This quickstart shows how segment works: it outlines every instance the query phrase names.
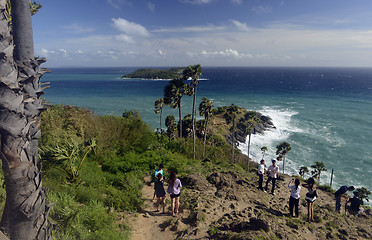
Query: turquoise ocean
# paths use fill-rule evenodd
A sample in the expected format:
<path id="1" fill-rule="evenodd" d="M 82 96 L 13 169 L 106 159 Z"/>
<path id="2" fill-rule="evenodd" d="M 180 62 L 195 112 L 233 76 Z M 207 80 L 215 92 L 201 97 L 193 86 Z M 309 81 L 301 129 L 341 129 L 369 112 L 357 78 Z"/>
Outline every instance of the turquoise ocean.
<path id="1" fill-rule="evenodd" d="M 234 104 L 249 110 L 255 110 L 271 117 L 276 128 L 261 135 L 254 135 L 251 140 L 252 146 L 251 157 L 257 162 L 262 158 L 260 147 L 267 146 L 269 150 L 266 158 L 268 164 L 275 157 L 276 145 L 283 141 L 290 143 L 292 149 L 286 156 L 286 173 L 297 174 L 301 165 L 309 168 L 316 161 L 323 161 L 328 171 L 321 174 L 321 184 L 330 184 L 331 169 L 334 169 L 333 189 L 343 185 L 352 185 L 372 189 L 372 69 L 368 68 L 273 68 L 241 67 L 204 67 L 202 76 L 197 89 L 198 104 L 203 96 L 214 101 L 214 108 Z M 47 89 L 43 97 L 52 104 L 63 104 L 87 107 L 99 115 L 109 114 L 121 116 L 125 110 L 137 110 L 145 122 L 155 129 L 159 127 L 159 115 L 154 114 L 154 101 L 163 96 L 163 89 L 169 80 L 121 79 L 122 75 L 132 72 L 138 68 L 51 68 L 52 72 L 44 75 L 42 81 L 51 83 L 51 88 Z M 192 97 L 185 96 L 182 101 L 183 115 L 191 113 Z M 163 120 L 168 115 L 174 115 L 178 120 L 178 111 L 164 106 Z M 240 143 L 239 148 L 246 154 L 246 143 Z"/>

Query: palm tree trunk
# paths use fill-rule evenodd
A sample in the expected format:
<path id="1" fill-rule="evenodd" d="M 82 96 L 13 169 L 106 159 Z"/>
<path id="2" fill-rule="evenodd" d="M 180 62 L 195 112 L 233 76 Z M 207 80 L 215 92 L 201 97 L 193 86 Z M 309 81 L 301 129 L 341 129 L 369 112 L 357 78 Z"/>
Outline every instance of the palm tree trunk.
<path id="1" fill-rule="evenodd" d="M 234 136 L 235 138 L 234 134 L 235 136 L 235 117 L 233 120 L 233 124 L 232 139 L 232 162 L 234 165 L 234 149 L 235 141 Z"/>
<path id="2" fill-rule="evenodd" d="M 283 175 L 285 172 L 285 156 L 284 154 L 283 163 Z"/>
<path id="3" fill-rule="evenodd" d="M 249 133 L 248 145 L 247 154 L 248 157 L 247 162 L 247 171 L 249 171 L 249 162 L 250 148 L 251 137 L 251 133 Z"/>
<path id="4" fill-rule="evenodd" d="M 195 157 L 196 147 L 195 149 L 196 141 L 195 124 L 195 112 L 196 96 L 196 87 L 195 85 L 193 100 L 192 118 L 192 123 L 193 139 L 193 158 L 195 161 Z"/>
<path id="5" fill-rule="evenodd" d="M 203 158 L 205 158 L 205 149 L 206 141 L 207 129 L 209 117 L 207 114 L 206 119 L 205 127 L 204 131 L 203 144 Z"/>
<path id="6" fill-rule="evenodd" d="M 159 128 L 161 134 L 162 132 L 162 109 L 161 107 L 160 114 L 160 130 Z"/>
<path id="7" fill-rule="evenodd" d="M 182 138 L 182 118 L 181 105 L 181 101 L 179 104 L 179 123 L 180 127 L 179 134 L 180 138 Z"/>
<path id="8" fill-rule="evenodd" d="M 31 20 L 30 1 L 28 0 L 11 0 L 11 9 L 13 32 L 13 38 L 15 47 L 14 52 L 14 56 L 15 60 L 29 60 L 34 58 L 33 33 Z"/>
<path id="9" fill-rule="evenodd" d="M 32 30 L 31 25 L 30 2 L 26 0 L 12 0 L 12 24 L 15 44 L 10 33 L 10 26 L 4 14 L 6 0 L 0 0 L 0 50 L 1 63 L 0 68 L 0 141 L 0 157 L 2 162 L 6 192 L 6 201 L 0 225 L 11 239 L 52 239 L 47 217 L 51 206 L 46 204 L 46 197 L 44 188 L 41 182 L 40 162 L 37 157 L 38 141 L 41 135 L 39 122 L 40 112 L 44 107 L 40 98 L 44 89 L 40 82 L 40 78 L 44 72 L 39 67 L 41 63 L 45 62 L 45 59 L 35 59 L 33 55 Z"/>

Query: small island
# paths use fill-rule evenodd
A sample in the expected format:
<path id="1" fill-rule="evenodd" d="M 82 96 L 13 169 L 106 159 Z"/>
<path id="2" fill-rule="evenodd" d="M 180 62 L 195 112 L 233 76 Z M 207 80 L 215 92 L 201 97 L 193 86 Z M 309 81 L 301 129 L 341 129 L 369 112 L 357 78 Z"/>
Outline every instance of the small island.
<path id="1" fill-rule="evenodd" d="M 180 77 L 184 69 L 185 68 L 179 67 L 173 67 L 175 68 L 163 69 L 138 69 L 135 71 L 129 74 L 122 76 L 123 79 L 133 78 L 138 79 L 165 79 L 169 80 L 170 79 L 174 79 Z"/>

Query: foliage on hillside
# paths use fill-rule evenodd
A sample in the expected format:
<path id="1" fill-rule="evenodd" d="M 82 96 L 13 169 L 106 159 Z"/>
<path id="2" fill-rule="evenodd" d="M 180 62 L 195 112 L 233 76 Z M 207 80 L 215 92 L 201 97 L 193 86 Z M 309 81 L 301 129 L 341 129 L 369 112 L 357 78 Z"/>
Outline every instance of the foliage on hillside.
<path id="1" fill-rule="evenodd" d="M 129 74 L 124 75 L 122 78 L 131 78 L 150 79 L 174 79 L 180 77 L 182 72 L 184 68 L 171 68 L 166 70 L 162 69 L 138 69 L 135 71 Z"/>
<path id="2" fill-rule="evenodd" d="M 202 140 L 197 140 L 197 156 L 200 160 L 192 161 L 192 141 L 178 138 L 170 141 L 166 134 L 156 135 L 150 127 L 142 121 L 138 113 L 129 111 L 123 112 L 123 117 L 111 116 L 99 116 L 87 109 L 70 106 L 54 105 L 43 113 L 41 124 L 43 134 L 40 140 L 40 156 L 43 160 L 44 184 L 48 189 L 48 200 L 55 203 L 49 218 L 56 224 L 54 235 L 57 239 L 101 239 L 100 236 L 110 236 L 110 239 L 123 239 L 128 238 L 128 230 L 125 225 L 116 222 L 116 214 L 121 211 L 136 211 L 142 208 L 141 191 L 143 184 L 142 179 L 145 174 L 149 174 L 161 163 L 178 172 L 181 177 L 195 170 L 189 166 L 197 166 L 201 164 L 202 148 Z M 229 146 L 222 137 L 209 135 L 206 156 L 219 166 L 224 166 L 229 158 L 230 150 Z M 76 179 L 72 180 L 69 173 L 73 171 L 78 172 Z"/>

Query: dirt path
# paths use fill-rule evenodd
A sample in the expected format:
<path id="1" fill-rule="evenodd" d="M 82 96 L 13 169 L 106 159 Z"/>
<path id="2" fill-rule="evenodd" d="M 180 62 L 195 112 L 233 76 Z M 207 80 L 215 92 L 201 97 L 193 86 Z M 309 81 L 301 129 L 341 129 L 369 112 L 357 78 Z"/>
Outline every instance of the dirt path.
<path id="1" fill-rule="evenodd" d="M 128 216 L 128 223 L 131 228 L 132 235 L 131 238 L 133 240 L 172 240 L 177 238 L 174 232 L 166 227 L 166 222 L 172 221 L 176 221 L 182 217 L 182 213 L 175 217 L 170 216 L 169 211 L 170 205 L 169 200 L 169 196 L 167 196 L 166 214 L 162 214 L 162 208 L 160 212 L 156 212 L 156 207 L 155 202 L 152 202 L 153 194 L 154 192 L 153 187 L 153 183 L 150 185 L 147 184 L 150 182 L 150 177 L 144 179 L 146 183 L 142 190 L 142 197 L 144 201 L 144 209 L 138 213 Z"/>

